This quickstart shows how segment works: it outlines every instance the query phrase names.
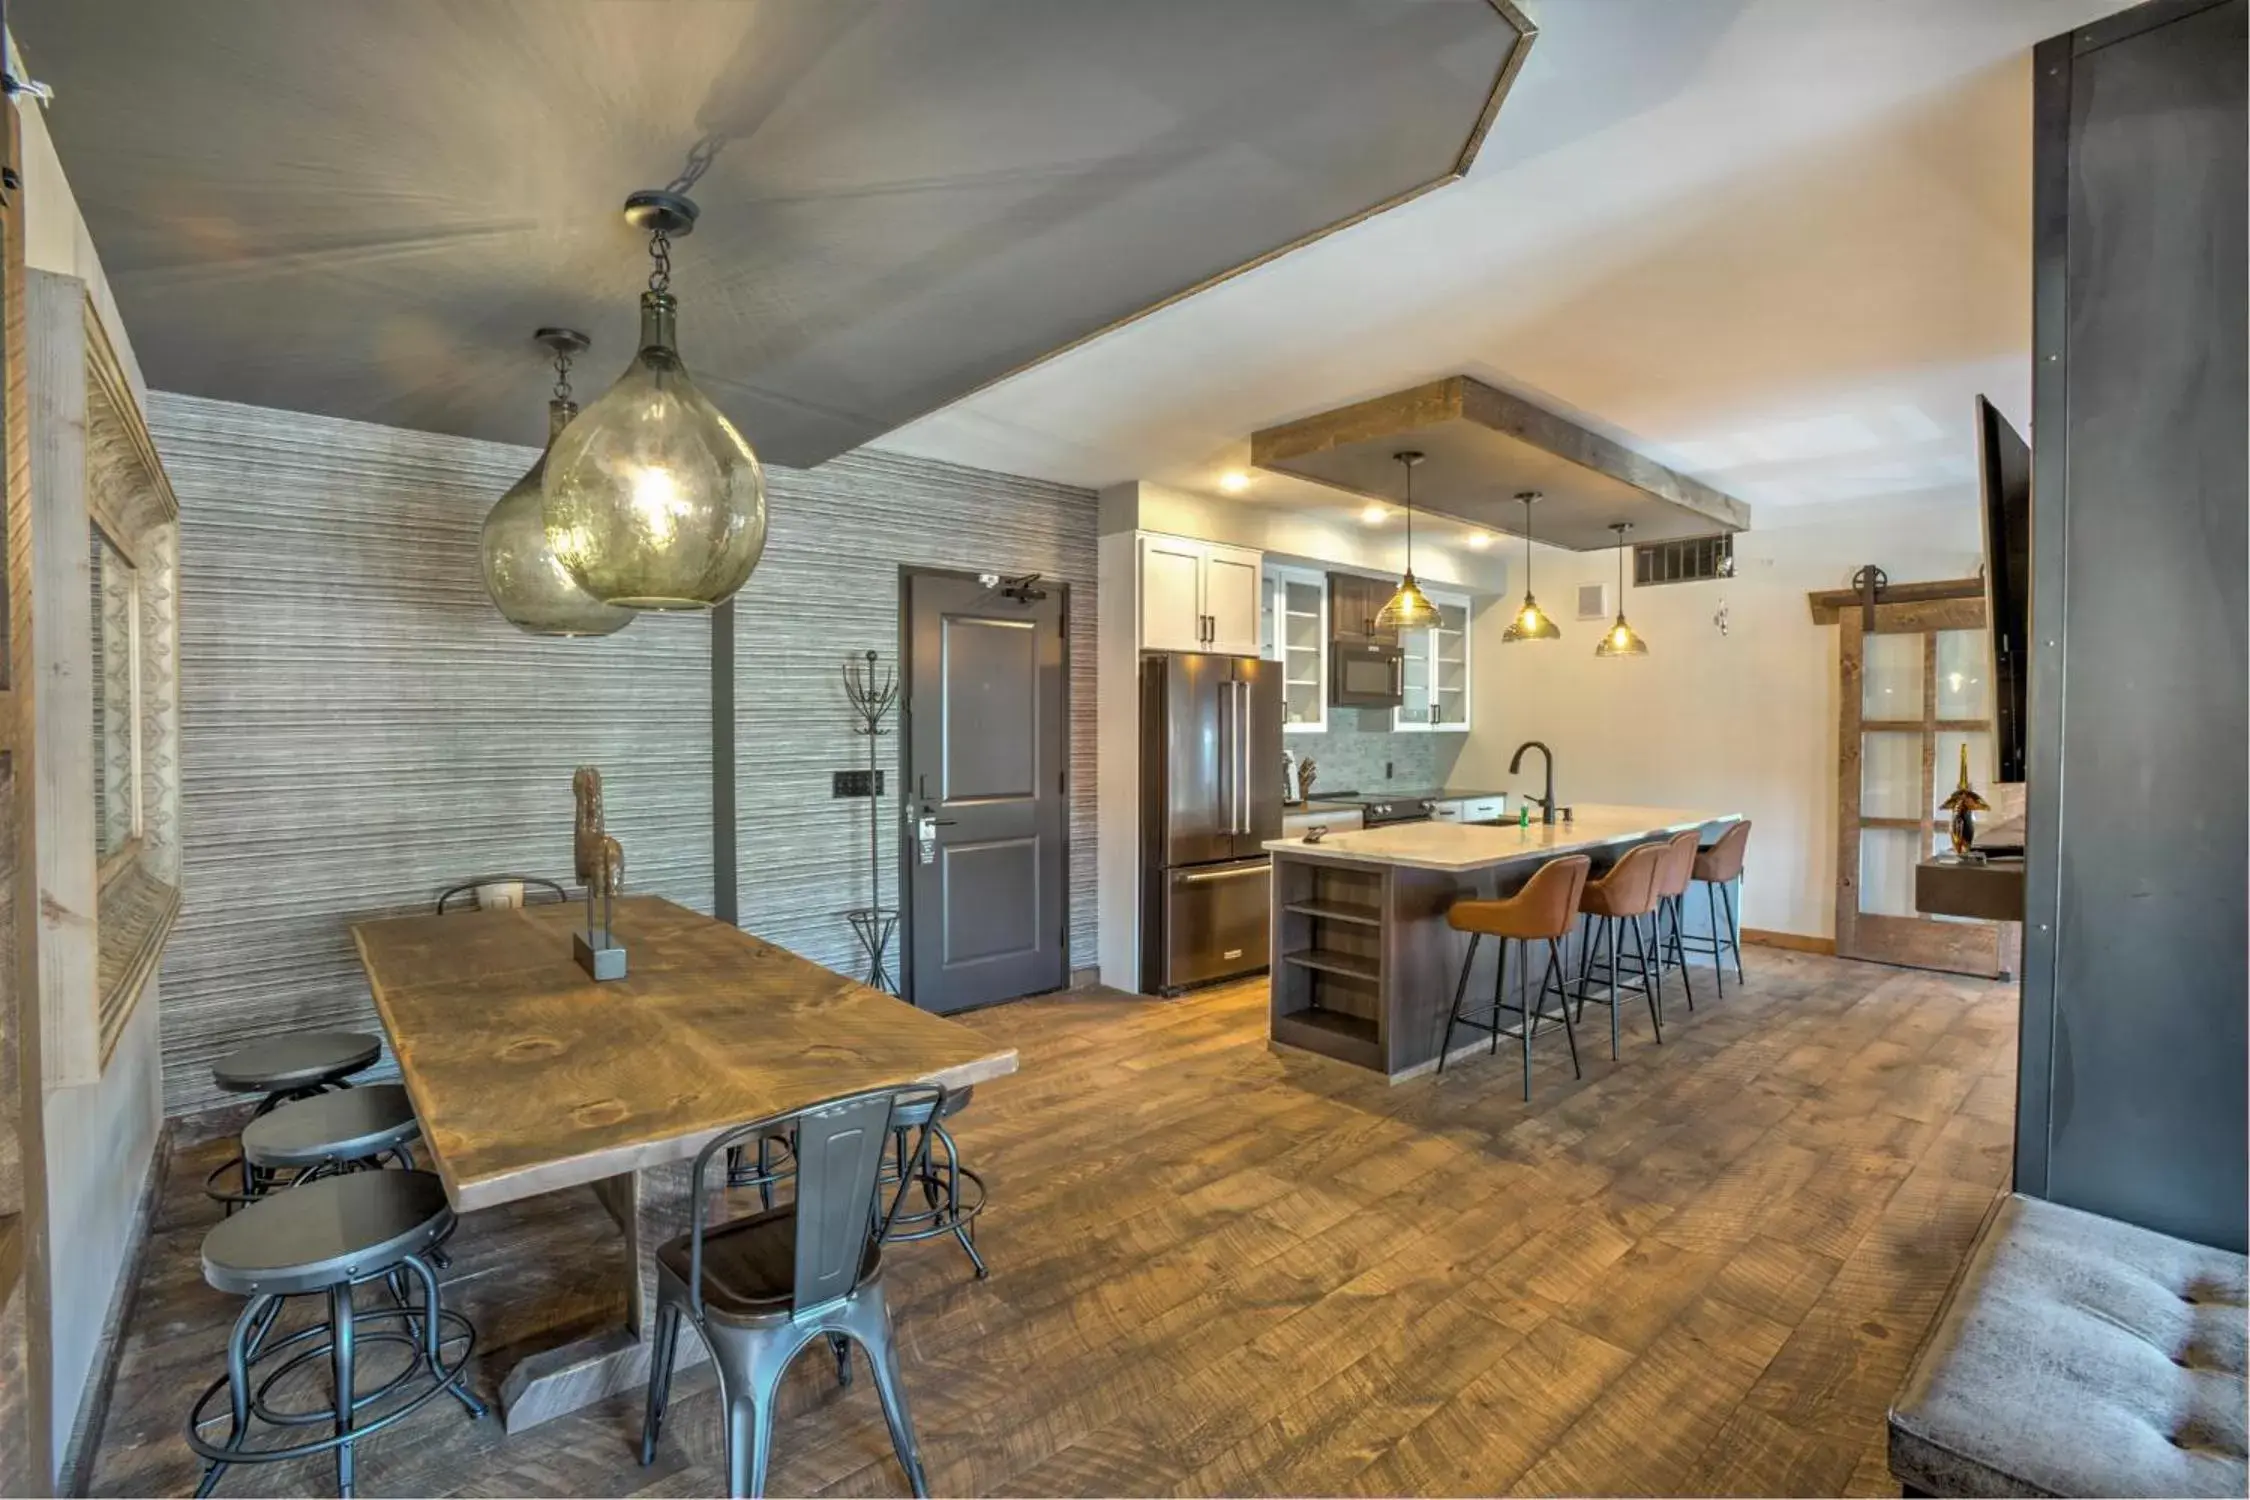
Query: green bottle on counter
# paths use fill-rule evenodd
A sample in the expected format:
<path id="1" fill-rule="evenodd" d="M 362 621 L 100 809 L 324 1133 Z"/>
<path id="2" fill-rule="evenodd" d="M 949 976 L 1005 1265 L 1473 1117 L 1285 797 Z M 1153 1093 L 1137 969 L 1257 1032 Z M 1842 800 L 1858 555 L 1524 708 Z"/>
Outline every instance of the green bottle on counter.
<path id="1" fill-rule="evenodd" d="M 1530 825 L 1529 810 L 1528 804 L 1519 805 L 1519 830 L 1527 831 Z"/>

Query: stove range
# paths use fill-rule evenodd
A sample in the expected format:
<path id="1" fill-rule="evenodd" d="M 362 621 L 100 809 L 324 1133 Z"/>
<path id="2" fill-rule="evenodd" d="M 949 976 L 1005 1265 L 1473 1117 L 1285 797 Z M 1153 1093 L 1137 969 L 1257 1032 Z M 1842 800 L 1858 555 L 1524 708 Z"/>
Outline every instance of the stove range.
<path id="1" fill-rule="evenodd" d="M 1364 827 L 1374 827 L 1428 820 L 1433 816 L 1434 802 L 1429 797 L 1407 794 L 1315 790 L 1315 800 L 1359 805 Z"/>

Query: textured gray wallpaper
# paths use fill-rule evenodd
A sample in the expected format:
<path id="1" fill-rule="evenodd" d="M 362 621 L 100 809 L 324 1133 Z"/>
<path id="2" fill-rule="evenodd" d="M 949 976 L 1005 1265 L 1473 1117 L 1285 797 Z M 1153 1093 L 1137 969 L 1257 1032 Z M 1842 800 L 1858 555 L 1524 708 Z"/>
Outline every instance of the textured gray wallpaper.
<path id="1" fill-rule="evenodd" d="M 446 883 L 496 869 L 570 877 L 571 768 L 591 761 L 606 773 L 609 825 L 627 850 L 628 885 L 708 910 L 712 901 L 707 617 L 648 617 L 603 641 L 538 641 L 507 626 L 485 600 L 477 564 L 477 531 L 491 502 L 534 458 L 532 450 L 158 393 L 150 424 L 181 502 L 181 729 L 184 910 L 163 966 L 165 1106 L 175 1114 L 216 1103 L 209 1063 L 250 1036 L 323 1025 L 376 1026 L 346 924 L 370 915 L 423 908 Z M 771 470 L 772 526 L 766 558 L 737 603 L 737 692 L 742 925 L 811 958 L 849 969 L 856 949 L 837 911 L 867 900 L 865 804 L 828 799 L 829 770 L 864 763 L 836 673 L 846 655 L 873 647 L 895 660 L 900 564 L 1038 572 L 1073 584 L 1073 962 L 1093 962 L 1095 498 L 1085 491 L 865 452 L 804 472 Z M 891 898 L 896 802 L 886 797 L 886 899 Z"/>

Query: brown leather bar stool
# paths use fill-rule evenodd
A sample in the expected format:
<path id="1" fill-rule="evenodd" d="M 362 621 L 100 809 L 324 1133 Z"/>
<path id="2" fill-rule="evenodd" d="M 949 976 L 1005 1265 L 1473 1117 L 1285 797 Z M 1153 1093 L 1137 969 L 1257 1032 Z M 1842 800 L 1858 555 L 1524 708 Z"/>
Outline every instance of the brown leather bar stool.
<path id="1" fill-rule="evenodd" d="M 1617 1058 L 1619 1038 L 1618 998 L 1620 989 L 1645 997 L 1658 1043 L 1663 1043 L 1656 977 L 1650 965 L 1650 945 L 1641 928 L 1641 920 L 1653 916 L 1658 906 L 1657 877 L 1667 856 L 1667 844 L 1652 841 L 1632 848 L 1599 880 L 1588 881 L 1580 897 L 1579 911 L 1589 919 L 1590 933 L 1584 947 L 1576 996 L 1580 1020 L 1587 1000 L 1609 1007 L 1613 1060 Z M 1618 925 L 1628 924 L 1635 938 L 1634 961 L 1641 974 L 1639 980 L 1619 980 Z M 1597 966 L 1607 975 L 1607 998 L 1588 993 Z M 1595 956 L 1605 935 L 1608 941 L 1607 962 L 1598 962 Z"/>
<path id="2" fill-rule="evenodd" d="M 1501 1036 L 1520 1037 L 1522 1043 L 1524 1098 L 1531 1097 L 1531 1043 L 1552 986 L 1565 1029 L 1575 1076 L 1581 1075 L 1559 946 L 1571 929 L 1592 863 L 1586 855 L 1565 855 L 1545 863 L 1513 896 L 1496 900 L 1458 900 L 1449 908 L 1448 921 L 1455 930 L 1470 933 L 1470 942 L 1441 1044 L 1438 1071 L 1442 1073 L 1456 1023 L 1490 1032 L 1494 1056 Z M 1481 938 L 1489 934 L 1501 940 L 1491 1005 L 1464 1007 L 1465 989 Z M 1530 941 L 1543 941 L 1548 945 L 1547 960 L 1535 997 L 1527 997 Z M 1516 1005 L 1503 1003 L 1508 942 L 1517 943 L 1518 976 Z M 1503 1012 L 1519 1017 L 1513 1029 L 1499 1025 Z"/>
<path id="3" fill-rule="evenodd" d="M 1711 956 L 1720 996 L 1724 997 L 1722 951 L 1732 950 L 1739 980 L 1745 982 L 1732 886 L 1742 877 L 1751 823 L 1748 819 L 1733 821 L 1712 845 L 1700 848 L 1691 868 L 1691 880 L 1705 883 L 1712 933 L 1708 939 L 1688 939 L 1690 951 Z M 1723 931 L 1719 921 L 1719 903 L 1723 898 L 1727 920 Z"/>
<path id="4" fill-rule="evenodd" d="M 1682 919 L 1684 898 L 1688 889 L 1700 839 L 1700 828 L 1686 830 L 1665 841 L 1665 857 L 1656 879 L 1658 906 L 1654 924 L 1657 943 L 1657 975 L 1660 993 L 1664 976 L 1669 969 L 1678 968 L 1689 1011 L 1695 1010 L 1686 956 Z M 1667 917 L 1671 926 L 1668 940 L 1664 932 Z"/>

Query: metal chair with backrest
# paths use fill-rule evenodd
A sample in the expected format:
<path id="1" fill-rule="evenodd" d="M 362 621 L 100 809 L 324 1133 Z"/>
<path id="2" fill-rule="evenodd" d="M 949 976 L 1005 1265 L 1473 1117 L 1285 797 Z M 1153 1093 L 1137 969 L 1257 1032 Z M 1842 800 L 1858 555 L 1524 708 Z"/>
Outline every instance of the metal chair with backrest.
<path id="1" fill-rule="evenodd" d="M 692 1325 L 710 1353 L 718 1375 L 723 1443 L 730 1496 L 764 1494 L 775 1398 L 789 1364 L 810 1342 L 841 1337 L 858 1343 L 867 1353 L 896 1453 L 917 1497 L 928 1490 L 908 1411 L 882 1279 L 882 1245 L 910 1184 L 919 1179 L 931 1132 L 921 1131 L 915 1160 L 886 1205 L 878 1203 L 879 1170 L 898 1110 L 942 1112 L 947 1092 L 939 1085 L 911 1085 L 852 1094 L 729 1129 L 702 1148 L 693 1165 L 691 1228 L 656 1251 L 658 1305 L 641 1458 L 651 1464 L 668 1400 L 681 1323 Z M 797 1139 L 795 1200 L 716 1225 L 707 1224 L 710 1173 L 734 1145 L 786 1131 Z"/>
<path id="2" fill-rule="evenodd" d="M 518 901 L 504 904 L 540 905 L 560 903 L 569 899 L 567 891 L 558 882 L 542 877 L 513 874 L 492 874 L 473 878 L 447 888 L 437 897 L 436 915 L 446 915 L 458 904 L 466 904 L 464 898 L 473 899 L 481 910 L 487 906 L 482 892 L 491 887 L 517 886 Z"/>

